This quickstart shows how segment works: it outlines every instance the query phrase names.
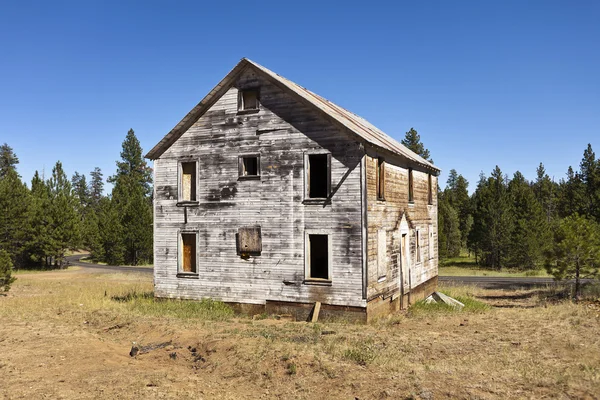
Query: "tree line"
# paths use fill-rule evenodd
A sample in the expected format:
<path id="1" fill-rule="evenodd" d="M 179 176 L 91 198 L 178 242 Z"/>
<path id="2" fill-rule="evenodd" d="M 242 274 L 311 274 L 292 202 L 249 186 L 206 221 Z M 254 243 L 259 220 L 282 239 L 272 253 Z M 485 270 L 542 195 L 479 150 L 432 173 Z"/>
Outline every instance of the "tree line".
<path id="1" fill-rule="evenodd" d="M 459 256 L 462 251 L 468 251 L 482 267 L 499 270 L 505 268 L 525 270 L 545 269 L 558 279 L 576 278 L 576 292 L 579 293 L 579 279 L 587 277 L 598 277 L 600 268 L 600 159 L 596 158 L 592 146 L 588 143 L 577 171 L 570 166 L 565 177 L 556 182 L 548 176 L 543 163 L 539 164 L 535 180 L 529 182 L 519 170 L 510 178 L 497 165 L 488 177 L 482 172 L 473 194 L 469 196 L 469 182 L 454 169 L 450 170 L 445 189 L 438 188 L 438 247 L 440 262 Z M 403 144 L 426 159 L 431 160 L 429 152 L 423 145 L 417 132 L 412 129 L 406 133 Z"/>
<path id="2" fill-rule="evenodd" d="M 12 281 L 10 269 L 34 267 L 52 268 L 64 265 L 67 251 L 83 248 L 89 249 L 92 259 L 114 265 L 124 264 L 133 265 L 150 262 L 153 255 L 152 216 L 152 177 L 151 170 L 143 158 L 141 146 L 133 130 L 129 130 L 122 144 L 121 159 L 116 162 L 117 172 L 106 180 L 113 185 L 111 193 L 105 196 L 103 174 L 99 167 L 91 171 L 89 182 L 85 174 L 75 172 L 69 180 L 60 161 L 56 162 L 48 179 L 36 170 L 29 187 L 22 181 L 17 169 L 19 159 L 11 147 L 5 143 L 0 148 L 0 288 L 7 289 Z"/>

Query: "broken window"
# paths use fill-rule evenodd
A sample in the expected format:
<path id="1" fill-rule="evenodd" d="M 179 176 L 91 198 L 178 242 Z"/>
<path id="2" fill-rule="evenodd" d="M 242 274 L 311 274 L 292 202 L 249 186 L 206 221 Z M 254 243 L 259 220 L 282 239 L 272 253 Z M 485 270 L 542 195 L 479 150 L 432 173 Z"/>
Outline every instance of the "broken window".
<path id="1" fill-rule="evenodd" d="M 430 174 L 428 174 L 428 204 L 431 205 L 433 204 L 433 196 L 432 179 L 432 175 Z"/>
<path id="2" fill-rule="evenodd" d="M 408 194 L 409 202 L 412 203 L 414 202 L 414 189 L 413 172 L 412 168 L 409 168 L 409 178 L 408 187 L 409 191 Z"/>
<path id="3" fill-rule="evenodd" d="M 330 273 L 329 235 L 325 234 L 309 234 L 308 237 L 307 255 L 308 263 L 308 270 L 307 279 L 311 280 L 331 280 Z"/>
<path id="4" fill-rule="evenodd" d="M 238 111 L 258 110 L 258 90 L 242 90 L 239 92 L 238 103 Z"/>
<path id="5" fill-rule="evenodd" d="M 378 231 L 377 242 L 377 275 L 378 281 L 382 281 L 386 278 L 387 268 L 387 253 L 386 230 L 382 229 Z"/>
<path id="6" fill-rule="evenodd" d="M 238 228 L 237 238 L 237 248 L 238 254 L 243 255 L 259 255 L 262 250 L 262 245 L 261 226 L 252 226 L 250 227 L 244 227 Z"/>
<path id="7" fill-rule="evenodd" d="M 260 155 L 243 155 L 245 156 L 240 156 L 239 161 L 239 177 L 260 177 Z"/>
<path id="8" fill-rule="evenodd" d="M 180 201 L 196 201 L 196 162 L 181 162 L 180 181 Z"/>
<path id="9" fill-rule="evenodd" d="M 197 273 L 197 233 L 191 233 L 187 232 L 185 233 L 181 233 L 180 238 L 179 272 L 186 273 Z"/>
<path id="10" fill-rule="evenodd" d="M 307 198 L 328 198 L 330 193 L 330 187 L 331 173 L 330 169 L 331 159 L 331 154 L 309 154 L 307 157 L 307 167 L 306 171 L 307 187 Z"/>
<path id="11" fill-rule="evenodd" d="M 380 201 L 385 199 L 385 161 L 383 157 L 379 157 L 377 160 L 377 165 L 376 176 L 377 184 L 376 182 L 377 188 L 377 197 Z"/>

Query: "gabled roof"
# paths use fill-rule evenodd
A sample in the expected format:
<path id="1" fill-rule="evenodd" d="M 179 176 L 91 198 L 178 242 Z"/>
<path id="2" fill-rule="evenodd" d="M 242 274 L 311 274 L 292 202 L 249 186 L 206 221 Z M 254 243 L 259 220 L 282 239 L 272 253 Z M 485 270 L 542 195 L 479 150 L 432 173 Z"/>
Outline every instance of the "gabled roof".
<path id="1" fill-rule="evenodd" d="M 439 168 L 407 148 L 361 117 L 335 104 L 297 84 L 244 57 L 183 119 L 145 156 L 150 159 L 157 159 L 211 107 L 233 84 L 238 76 L 247 66 L 251 66 L 265 74 L 274 84 L 295 95 L 304 103 L 316 108 L 336 122 L 374 146 L 403 156 L 414 162 L 434 171 L 439 171 Z"/>

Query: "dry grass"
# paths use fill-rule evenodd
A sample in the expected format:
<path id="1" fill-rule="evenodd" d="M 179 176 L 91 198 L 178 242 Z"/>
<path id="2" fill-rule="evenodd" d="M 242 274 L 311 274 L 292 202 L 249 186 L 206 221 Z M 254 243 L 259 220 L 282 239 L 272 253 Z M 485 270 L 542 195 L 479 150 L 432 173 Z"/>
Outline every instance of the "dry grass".
<path id="1" fill-rule="evenodd" d="M 466 287 L 443 290 L 452 296 L 473 303 L 462 312 L 421 307 L 368 325 L 304 323 L 232 316 L 229 308 L 217 302 L 156 301 L 152 297 L 151 276 L 134 274 L 92 274 L 79 271 L 21 274 L 8 296 L 0 299 L 0 397 L 13 398 L 267 398 L 507 398 L 595 398 L 600 391 L 600 308 L 593 303 L 579 304 L 546 300 L 548 293 L 542 290 L 511 292 L 493 291 Z M 128 355 L 132 341 L 153 350 L 132 358 Z"/>

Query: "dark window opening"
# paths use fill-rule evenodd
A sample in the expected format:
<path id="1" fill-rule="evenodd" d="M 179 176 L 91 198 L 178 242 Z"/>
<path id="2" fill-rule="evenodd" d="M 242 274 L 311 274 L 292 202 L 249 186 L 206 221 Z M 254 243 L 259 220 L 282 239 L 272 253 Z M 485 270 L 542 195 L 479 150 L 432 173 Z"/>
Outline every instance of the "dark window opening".
<path id="1" fill-rule="evenodd" d="M 385 162 L 383 157 L 379 157 L 377 161 L 377 197 L 380 201 L 385 199 Z"/>
<path id="2" fill-rule="evenodd" d="M 316 235 L 309 235 L 309 247 L 310 258 L 309 260 L 310 264 L 309 279 L 320 279 L 329 280 L 329 265 L 328 242 L 328 235 Z"/>
<path id="3" fill-rule="evenodd" d="M 414 202 L 414 198 L 413 177 L 413 172 L 412 168 L 410 169 L 409 170 L 409 191 L 408 195 L 409 199 L 409 202 Z"/>
<path id="4" fill-rule="evenodd" d="M 431 205 L 433 204 L 433 196 L 432 179 L 432 175 L 430 174 L 428 174 L 428 204 Z"/>
<path id="5" fill-rule="evenodd" d="M 308 198 L 327 198 L 329 189 L 329 173 L 328 162 L 329 158 L 328 154 L 316 154 L 308 156 Z"/>
<path id="6" fill-rule="evenodd" d="M 197 254 L 196 253 L 196 234 L 191 233 L 181 233 L 182 250 L 182 254 L 181 267 L 182 272 L 195 273 L 197 272 L 196 267 Z"/>
<path id="7" fill-rule="evenodd" d="M 239 111 L 254 110 L 258 109 L 258 90 L 244 90 L 240 92 L 238 109 Z"/>
<path id="8" fill-rule="evenodd" d="M 258 170 L 258 157 L 244 157 L 242 160 L 242 176 L 255 176 L 259 175 Z"/>
<path id="9" fill-rule="evenodd" d="M 181 191 L 182 201 L 196 201 L 196 162 L 185 162 L 181 164 Z"/>

